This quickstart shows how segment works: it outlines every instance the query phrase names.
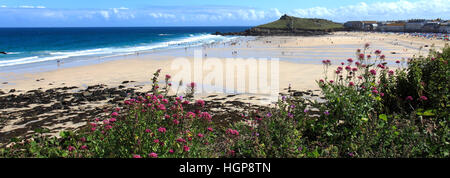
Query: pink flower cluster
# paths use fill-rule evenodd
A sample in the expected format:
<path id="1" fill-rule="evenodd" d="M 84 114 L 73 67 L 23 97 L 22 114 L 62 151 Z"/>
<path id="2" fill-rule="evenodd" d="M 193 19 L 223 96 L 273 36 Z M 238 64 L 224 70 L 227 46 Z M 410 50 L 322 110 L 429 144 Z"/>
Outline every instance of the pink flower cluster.
<path id="1" fill-rule="evenodd" d="M 228 129 L 227 129 L 226 133 L 230 135 L 234 135 L 239 136 L 239 132 L 236 130 L 234 130 L 230 128 Z"/>

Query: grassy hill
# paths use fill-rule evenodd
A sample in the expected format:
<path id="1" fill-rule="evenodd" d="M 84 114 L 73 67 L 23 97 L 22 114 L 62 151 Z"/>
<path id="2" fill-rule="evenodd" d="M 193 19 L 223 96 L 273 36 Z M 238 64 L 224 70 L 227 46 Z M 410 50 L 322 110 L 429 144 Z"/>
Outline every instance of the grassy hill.
<path id="1" fill-rule="evenodd" d="M 278 29 L 282 30 L 285 29 L 306 30 L 327 30 L 338 29 L 342 29 L 344 28 L 343 24 L 336 23 L 328 20 L 323 19 L 307 18 L 300 18 L 291 16 L 283 15 L 279 20 L 266 24 L 258 26 L 255 28 L 268 29 Z"/>

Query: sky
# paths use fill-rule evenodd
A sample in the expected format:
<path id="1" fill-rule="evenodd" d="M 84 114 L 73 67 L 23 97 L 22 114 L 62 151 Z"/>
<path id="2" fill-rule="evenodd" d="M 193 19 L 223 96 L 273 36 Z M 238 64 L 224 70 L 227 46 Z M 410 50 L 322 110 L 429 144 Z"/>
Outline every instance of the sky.
<path id="1" fill-rule="evenodd" d="M 135 26 L 252 26 L 274 21 L 284 14 L 300 17 L 311 18 L 322 18 L 340 22 L 355 20 L 387 20 L 430 19 L 440 18 L 445 19 L 450 19 L 450 0 L 328 0 L 0 0 L 0 27 L 112 27 Z"/>

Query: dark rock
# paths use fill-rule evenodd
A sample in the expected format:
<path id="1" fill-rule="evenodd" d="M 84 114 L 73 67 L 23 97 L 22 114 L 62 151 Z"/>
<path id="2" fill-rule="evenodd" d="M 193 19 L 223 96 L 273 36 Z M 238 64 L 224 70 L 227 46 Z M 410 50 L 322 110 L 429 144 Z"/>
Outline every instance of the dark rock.
<path id="1" fill-rule="evenodd" d="M 12 89 L 8 92 L 11 93 L 16 92 L 16 90 L 14 89 Z"/>

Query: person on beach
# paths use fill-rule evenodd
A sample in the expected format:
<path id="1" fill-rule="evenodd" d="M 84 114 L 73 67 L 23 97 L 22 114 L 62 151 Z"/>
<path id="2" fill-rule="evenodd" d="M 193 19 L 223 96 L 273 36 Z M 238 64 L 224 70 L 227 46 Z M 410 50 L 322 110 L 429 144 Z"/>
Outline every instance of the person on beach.
<path id="1" fill-rule="evenodd" d="M 60 65 L 60 60 L 58 58 L 57 63 L 57 67 L 61 66 Z"/>

